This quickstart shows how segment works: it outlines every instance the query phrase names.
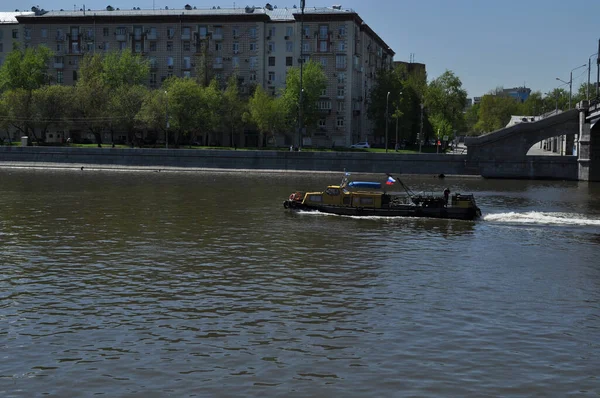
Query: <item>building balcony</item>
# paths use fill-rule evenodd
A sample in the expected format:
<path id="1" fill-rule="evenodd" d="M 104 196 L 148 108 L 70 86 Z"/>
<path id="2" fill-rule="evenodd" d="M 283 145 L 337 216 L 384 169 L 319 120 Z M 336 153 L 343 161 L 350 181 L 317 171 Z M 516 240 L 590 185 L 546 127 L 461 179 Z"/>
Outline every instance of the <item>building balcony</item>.
<path id="1" fill-rule="evenodd" d="M 149 40 L 157 40 L 158 36 L 157 33 L 147 33 L 146 38 Z"/>
<path id="2" fill-rule="evenodd" d="M 191 35 L 189 34 L 182 34 L 181 36 L 181 40 L 189 40 L 191 39 Z"/>
<path id="3" fill-rule="evenodd" d="M 56 62 L 53 64 L 53 68 L 56 69 L 63 69 L 64 67 L 64 63 L 62 62 L 58 63 L 60 62 Z"/>
<path id="4" fill-rule="evenodd" d="M 115 36 L 115 40 L 120 42 L 128 40 L 127 39 L 127 35 L 125 34 L 116 34 Z"/>
<path id="5" fill-rule="evenodd" d="M 213 69 L 223 69 L 223 63 L 213 63 Z"/>
<path id="6" fill-rule="evenodd" d="M 215 40 L 223 40 L 223 34 L 219 33 L 213 33 L 212 35 L 212 39 Z"/>

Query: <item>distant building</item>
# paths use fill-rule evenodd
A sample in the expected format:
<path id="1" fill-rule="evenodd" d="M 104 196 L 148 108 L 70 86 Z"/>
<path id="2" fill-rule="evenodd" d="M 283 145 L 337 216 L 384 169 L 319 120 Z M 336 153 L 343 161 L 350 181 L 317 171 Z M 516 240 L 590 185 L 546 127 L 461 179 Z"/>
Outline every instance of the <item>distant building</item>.
<path id="1" fill-rule="evenodd" d="M 525 102 L 529 96 L 531 92 L 531 88 L 521 87 L 514 87 L 516 88 L 503 89 L 502 93 L 509 96 L 513 98 L 519 102 Z"/>
<path id="2" fill-rule="evenodd" d="M 473 97 L 473 105 L 476 105 L 481 103 L 482 97 Z"/>
<path id="3" fill-rule="evenodd" d="M 394 61 L 394 67 L 401 65 L 405 66 L 409 74 L 410 73 L 419 73 L 425 74 L 426 72 L 426 64 L 420 63 L 411 62 L 399 61 Z"/>

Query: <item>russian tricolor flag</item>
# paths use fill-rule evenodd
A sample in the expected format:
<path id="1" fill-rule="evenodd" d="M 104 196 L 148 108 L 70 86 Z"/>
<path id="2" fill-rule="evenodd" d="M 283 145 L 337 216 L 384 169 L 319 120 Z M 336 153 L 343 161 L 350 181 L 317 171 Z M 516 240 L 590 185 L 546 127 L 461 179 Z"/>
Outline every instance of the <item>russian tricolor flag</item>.
<path id="1" fill-rule="evenodd" d="M 388 178 L 386 182 L 386 185 L 393 185 L 396 181 L 393 177 L 389 176 L 388 177 Z"/>

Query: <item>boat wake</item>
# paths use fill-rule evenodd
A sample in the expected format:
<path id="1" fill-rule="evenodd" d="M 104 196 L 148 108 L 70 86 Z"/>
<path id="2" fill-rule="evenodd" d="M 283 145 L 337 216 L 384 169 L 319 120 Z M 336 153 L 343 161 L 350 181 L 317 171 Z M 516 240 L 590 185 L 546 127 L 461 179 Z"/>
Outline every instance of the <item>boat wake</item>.
<path id="1" fill-rule="evenodd" d="M 581 214 L 567 213 L 537 212 L 532 212 L 519 213 L 514 212 L 491 214 L 484 215 L 483 220 L 494 222 L 516 224 L 524 224 L 576 226 L 600 226 L 600 219 L 596 219 L 588 218 Z"/>

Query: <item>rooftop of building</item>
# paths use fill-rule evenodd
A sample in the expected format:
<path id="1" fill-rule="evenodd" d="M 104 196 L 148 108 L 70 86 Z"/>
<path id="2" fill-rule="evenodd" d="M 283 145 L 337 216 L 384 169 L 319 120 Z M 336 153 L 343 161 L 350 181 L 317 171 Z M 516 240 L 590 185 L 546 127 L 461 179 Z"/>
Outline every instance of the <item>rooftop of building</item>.
<path id="1" fill-rule="evenodd" d="M 142 9 L 138 7 L 126 10 L 109 6 L 105 9 L 99 10 L 85 9 L 81 8 L 78 10 L 48 10 L 32 8 L 33 12 L 23 13 L 3 13 L 20 15 L 18 14 L 34 15 L 38 18 L 65 17 L 100 16 L 122 17 L 133 16 L 177 16 L 181 15 L 196 16 L 249 15 L 265 15 L 274 21 L 293 21 L 297 19 L 294 15 L 301 14 L 301 9 L 296 7 L 284 7 L 280 8 L 268 4 L 264 7 L 246 6 L 247 7 L 225 8 L 218 7 L 202 8 L 194 7 L 187 5 L 182 9 L 170 9 L 170 7 L 150 9 Z M 305 15 L 328 14 L 356 14 L 355 10 L 348 8 L 343 8 L 340 6 L 333 6 L 329 7 L 306 7 L 304 11 Z"/>
<path id="2" fill-rule="evenodd" d="M 26 15 L 34 15 L 34 12 L 30 11 L 28 12 L 0 12 L 0 24 L 17 24 L 18 22 L 16 18 L 17 16 Z"/>

